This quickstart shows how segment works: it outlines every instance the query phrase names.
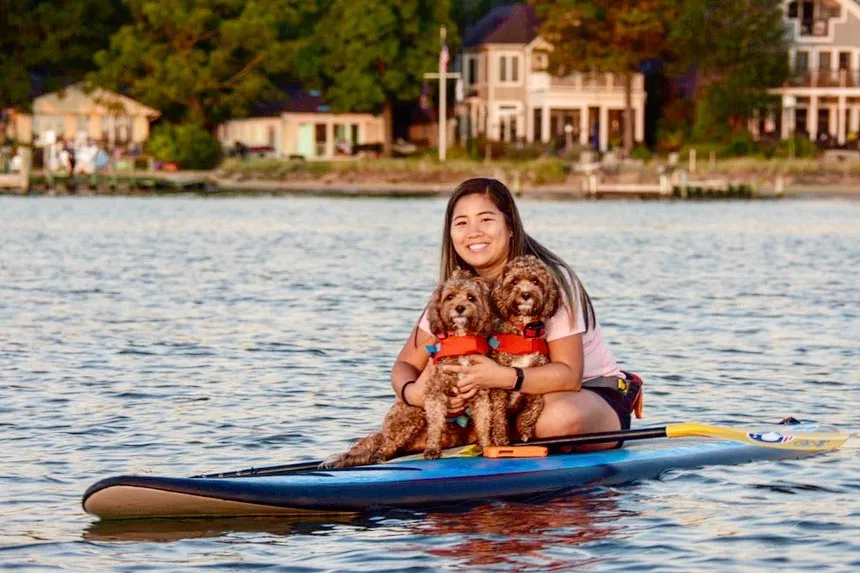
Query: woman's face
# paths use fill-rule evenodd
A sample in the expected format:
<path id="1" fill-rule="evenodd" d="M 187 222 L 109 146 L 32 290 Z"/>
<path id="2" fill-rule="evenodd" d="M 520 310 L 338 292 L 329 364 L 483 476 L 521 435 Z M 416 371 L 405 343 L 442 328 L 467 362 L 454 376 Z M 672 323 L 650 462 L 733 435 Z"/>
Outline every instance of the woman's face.
<path id="1" fill-rule="evenodd" d="M 462 259 L 476 270 L 480 276 L 491 278 L 498 276 L 508 259 L 511 232 L 506 223 L 504 215 L 486 194 L 470 194 L 459 199 L 454 207 L 450 236 L 455 250 Z"/>

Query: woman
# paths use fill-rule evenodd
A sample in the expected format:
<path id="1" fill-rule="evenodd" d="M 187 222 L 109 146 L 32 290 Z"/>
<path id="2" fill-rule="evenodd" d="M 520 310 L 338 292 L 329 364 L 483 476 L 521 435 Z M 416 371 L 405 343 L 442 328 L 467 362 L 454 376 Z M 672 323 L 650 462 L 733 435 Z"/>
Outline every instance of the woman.
<path id="1" fill-rule="evenodd" d="M 591 301 L 574 272 L 561 259 L 525 233 L 518 211 L 509 190 L 498 180 L 478 178 L 465 181 L 456 189 L 447 206 L 441 253 L 440 279 L 445 281 L 457 267 L 470 269 L 491 282 L 496 279 L 510 258 L 528 254 L 537 256 L 552 270 L 563 289 L 565 303 L 546 325 L 550 362 L 542 366 L 525 369 L 520 391 L 530 394 L 544 394 L 545 405 L 536 425 L 536 438 L 629 429 L 631 404 L 636 395 L 632 393 L 623 394 L 618 388 L 619 381 L 626 387 L 625 376 L 619 369 L 609 348 L 603 340 Z M 392 387 L 401 400 L 413 406 L 423 406 L 424 385 L 433 367 L 425 347 L 437 341 L 430 332 L 425 313 L 398 355 L 391 374 Z M 474 356 L 470 366 L 445 366 L 445 370 L 460 373 L 459 396 L 450 399 L 449 413 L 455 415 L 461 412 L 466 402 L 481 388 L 512 389 L 517 381 L 517 373 L 513 368 L 501 366 L 485 356 Z M 592 445 L 591 449 L 608 449 L 619 444 Z"/>

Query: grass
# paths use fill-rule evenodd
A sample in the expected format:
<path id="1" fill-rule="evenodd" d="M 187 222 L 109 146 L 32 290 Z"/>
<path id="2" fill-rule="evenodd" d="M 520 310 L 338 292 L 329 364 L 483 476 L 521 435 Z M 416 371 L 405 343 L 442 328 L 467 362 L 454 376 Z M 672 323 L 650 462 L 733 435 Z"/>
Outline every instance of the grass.
<path id="1" fill-rule="evenodd" d="M 457 182 L 470 177 L 493 177 L 509 182 L 517 181 L 525 185 L 548 185 L 564 183 L 570 179 L 580 177 L 573 171 L 574 161 L 553 157 L 520 160 L 500 159 L 487 162 L 461 157 L 455 156 L 442 164 L 435 156 L 427 154 L 416 157 L 325 161 L 314 161 L 263 159 L 248 160 L 226 159 L 219 168 L 221 175 L 228 178 L 272 180 L 322 180 L 354 182 L 363 181 L 405 183 L 438 183 Z M 855 178 L 860 177 L 860 162 L 845 162 L 825 161 L 820 158 L 766 158 L 759 156 L 719 158 L 712 164 L 706 153 L 698 152 L 695 177 L 727 177 L 752 180 L 780 175 L 806 180 L 810 179 Z M 620 177 L 645 181 L 656 180 L 660 169 L 667 164 L 667 155 L 655 155 L 650 158 L 622 167 Z M 689 153 L 682 153 L 677 164 L 684 169 L 688 168 Z"/>

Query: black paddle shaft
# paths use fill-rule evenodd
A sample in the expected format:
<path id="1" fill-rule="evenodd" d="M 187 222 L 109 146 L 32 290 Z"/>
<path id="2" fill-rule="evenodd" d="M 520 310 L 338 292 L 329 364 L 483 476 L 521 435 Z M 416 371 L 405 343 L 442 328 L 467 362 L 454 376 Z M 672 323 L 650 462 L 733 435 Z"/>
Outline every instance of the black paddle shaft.
<path id="1" fill-rule="evenodd" d="M 519 445 L 554 446 L 560 447 L 565 446 L 571 447 L 620 441 L 626 441 L 661 438 L 667 437 L 666 426 L 662 427 L 592 433 L 573 436 L 566 436 L 534 440 L 528 442 L 512 444 Z M 302 462 L 282 465 L 257 468 L 250 468 L 238 470 L 192 476 L 194 478 L 234 478 L 281 475 L 318 470 L 322 461 Z M 384 468 L 372 468 L 372 466 L 362 466 L 362 469 L 386 469 Z M 355 470 L 356 466 L 347 469 Z M 334 471 L 328 469 L 324 471 Z"/>

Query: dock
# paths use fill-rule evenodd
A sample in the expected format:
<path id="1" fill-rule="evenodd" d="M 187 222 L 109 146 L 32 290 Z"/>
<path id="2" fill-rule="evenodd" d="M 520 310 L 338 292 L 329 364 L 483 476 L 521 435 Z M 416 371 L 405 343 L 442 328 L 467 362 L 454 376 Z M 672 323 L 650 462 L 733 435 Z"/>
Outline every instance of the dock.
<path id="1" fill-rule="evenodd" d="M 72 176 L 41 171 L 34 171 L 29 179 L 29 190 L 25 190 L 22 174 L 0 174 L 0 192 L 48 194 L 97 194 L 151 192 L 191 192 L 213 190 L 213 185 L 208 172 L 117 171 L 111 172 L 102 172 L 92 175 L 80 174 Z"/>

